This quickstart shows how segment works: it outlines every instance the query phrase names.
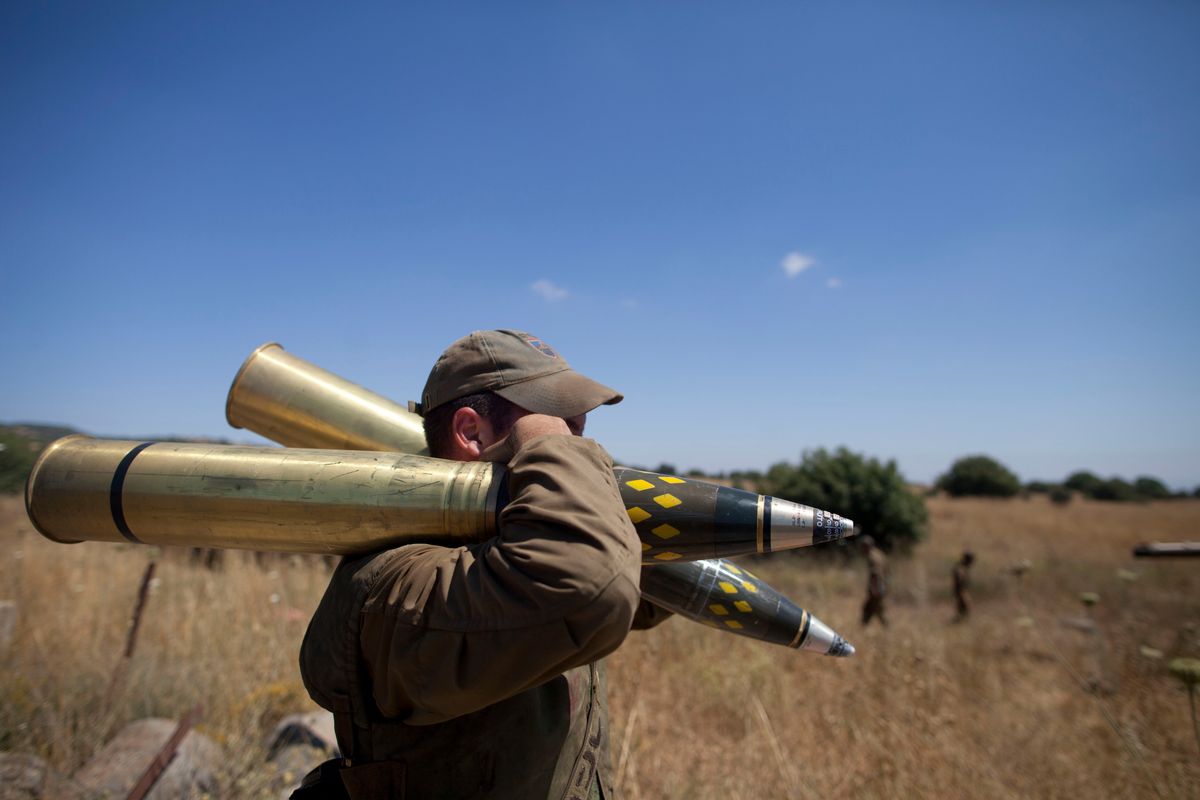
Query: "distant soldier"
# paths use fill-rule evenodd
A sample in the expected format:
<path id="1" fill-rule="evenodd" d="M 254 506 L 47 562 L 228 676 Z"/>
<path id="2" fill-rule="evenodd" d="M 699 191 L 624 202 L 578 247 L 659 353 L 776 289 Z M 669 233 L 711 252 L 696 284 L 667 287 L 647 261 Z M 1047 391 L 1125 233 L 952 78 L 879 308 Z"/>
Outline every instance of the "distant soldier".
<path id="1" fill-rule="evenodd" d="M 884 612 L 884 599 L 887 587 L 887 559 L 883 552 L 875 546 L 874 539 L 870 535 L 859 536 L 859 545 L 867 560 L 868 570 L 867 596 L 862 609 L 862 622 L 865 626 L 872 618 L 877 616 L 881 624 L 888 625 Z"/>
<path id="2" fill-rule="evenodd" d="M 957 610 L 955 621 L 960 622 L 966 619 L 971 609 L 971 600 L 969 592 L 970 575 L 969 571 L 975 557 L 971 551 L 964 551 L 960 560 L 956 565 L 953 571 L 953 584 Z"/>

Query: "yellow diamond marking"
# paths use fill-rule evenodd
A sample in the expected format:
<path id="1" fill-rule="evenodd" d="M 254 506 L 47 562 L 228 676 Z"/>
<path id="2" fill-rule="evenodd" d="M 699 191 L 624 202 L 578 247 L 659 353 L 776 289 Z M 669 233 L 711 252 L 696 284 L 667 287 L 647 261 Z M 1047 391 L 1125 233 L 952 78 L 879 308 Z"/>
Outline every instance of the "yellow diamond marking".
<path id="1" fill-rule="evenodd" d="M 733 594 L 737 593 L 738 589 L 731 582 L 722 581 L 718 584 L 723 591 L 728 594 Z"/>
<path id="2" fill-rule="evenodd" d="M 725 620 L 725 625 L 733 629 L 741 629 L 743 628 L 742 624 L 735 620 Z"/>
<path id="3" fill-rule="evenodd" d="M 655 559 L 666 561 L 676 560 L 682 557 L 681 554 L 668 551 L 655 555 Z"/>
<path id="4" fill-rule="evenodd" d="M 750 613 L 752 609 L 751 605 L 746 601 L 742 600 L 734 601 L 734 605 L 741 613 Z"/>
<path id="5" fill-rule="evenodd" d="M 672 526 L 664 523 L 652 529 L 653 533 L 663 539 L 669 539 L 680 534 L 679 530 Z"/>
<path id="6" fill-rule="evenodd" d="M 651 545 L 648 543 L 644 543 L 643 541 L 642 546 L 642 548 L 643 552 L 647 551 L 651 549 Z"/>
<path id="7" fill-rule="evenodd" d="M 711 611 L 715 614 L 719 616 L 727 616 L 729 613 L 728 609 L 723 605 L 721 604 L 711 604 L 709 607 Z"/>
<path id="8" fill-rule="evenodd" d="M 643 479 L 635 479 L 637 480 L 628 481 L 626 485 L 638 491 L 642 491 L 653 488 L 653 484 Z"/>
<path id="9" fill-rule="evenodd" d="M 664 508 L 671 508 L 682 503 L 683 502 L 673 495 L 668 493 L 654 497 L 655 502 Z"/>
<path id="10" fill-rule="evenodd" d="M 716 622 L 712 620 L 703 620 L 704 624 L 714 628 L 720 628 L 720 625 Z"/>
<path id="11" fill-rule="evenodd" d="M 742 581 L 742 586 L 748 591 L 752 593 L 757 593 L 758 589 L 756 585 L 748 581 Z"/>
<path id="12" fill-rule="evenodd" d="M 651 517 L 651 514 L 640 507 L 636 506 L 627 509 L 627 513 L 631 521 L 635 524 L 637 524 Z"/>
<path id="13" fill-rule="evenodd" d="M 684 479 L 676 477 L 670 476 L 660 476 L 660 481 L 661 479 L 664 483 L 673 484 L 678 484 L 685 483 Z"/>
<path id="14" fill-rule="evenodd" d="M 726 564 L 729 571 L 735 575 L 740 575 L 743 573 L 737 567 L 731 564 Z"/>

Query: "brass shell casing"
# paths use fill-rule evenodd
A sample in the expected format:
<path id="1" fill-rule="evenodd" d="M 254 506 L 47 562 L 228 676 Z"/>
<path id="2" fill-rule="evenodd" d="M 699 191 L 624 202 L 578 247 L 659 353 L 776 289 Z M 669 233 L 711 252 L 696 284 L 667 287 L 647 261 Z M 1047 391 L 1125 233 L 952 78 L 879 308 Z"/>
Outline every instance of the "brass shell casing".
<path id="1" fill-rule="evenodd" d="M 278 343 L 268 343 L 259 347 L 248 357 L 235 377 L 227 397 L 226 416 L 230 426 L 251 430 L 271 440 L 290 447 L 380 451 L 428 454 L 421 418 L 386 398 L 288 353 Z"/>
<path id="2" fill-rule="evenodd" d="M 370 452 L 104 440 L 72 435 L 50 444 L 37 460 L 27 484 L 26 503 L 30 519 L 42 535 L 59 542 L 102 541 L 351 555 L 416 542 L 460 544 L 494 537 L 500 489 L 505 485 L 503 466 L 480 462 L 457 462 L 389 452 Z"/>

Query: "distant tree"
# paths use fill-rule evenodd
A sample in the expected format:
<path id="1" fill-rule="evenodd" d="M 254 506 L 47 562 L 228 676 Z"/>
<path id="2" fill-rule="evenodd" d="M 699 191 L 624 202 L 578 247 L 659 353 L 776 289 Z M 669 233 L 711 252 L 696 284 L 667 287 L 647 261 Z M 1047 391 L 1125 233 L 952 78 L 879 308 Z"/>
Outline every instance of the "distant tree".
<path id="1" fill-rule="evenodd" d="M 38 444 L 8 429 L 0 429 L 0 493 L 18 493 L 24 490 L 25 483 L 40 450 Z"/>
<path id="2" fill-rule="evenodd" d="M 982 496 L 1011 497 L 1017 495 L 1022 488 L 1018 477 L 996 460 L 984 455 L 974 455 L 958 459 L 943 476 L 938 479 L 937 486 L 952 496 Z"/>
<path id="3" fill-rule="evenodd" d="M 1055 486 L 1055 484 L 1043 481 L 1030 481 L 1025 486 L 1025 491 L 1032 493 L 1049 493 Z"/>
<path id="4" fill-rule="evenodd" d="M 686 471 L 686 477 L 703 478 L 708 477 L 704 471 L 698 468 L 691 468 Z"/>
<path id="5" fill-rule="evenodd" d="M 741 471 L 735 470 L 730 472 L 729 477 L 731 483 L 733 487 L 749 490 L 758 491 L 764 481 L 764 477 L 762 473 L 754 470 L 746 471 Z"/>
<path id="6" fill-rule="evenodd" d="M 910 490 L 894 461 L 883 462 L 840 448 L 832 452 L 822 449 L 806 452 L 798 465 L 783 463 L 773 465 L 761 479 L 760 490 L 765 493 L 843 515 L 854 520 L 857 532 L 870 534 L 883 549 L 905 551 L 926 535 L 927 513 L 923 500 Z"/>
<path id="7" fill-rule="evenodd" d="M 1156 478 L 1148 476 L 1140 476 L 1135 479 L 1133 486 L 1135 493 L 1144 498 L 1154 500 L 1171 498 L 1172 494 L 1166 485 L 1160 480 Z"/>
<path id="8" fill-rule="evenodd" d="M 1131 501 L 1138 498 L 1136 491 L 1130 483 L 1118 477 L 1114 477 L 1100 482 L 1091 495 L 1095 500 L 1112 501 Z"/>
<path id="9" fill-rule="evenodd" d="M 668 475 L 677 475 L 678 473 L 675 465 L 665 462 L 658 465 L 655 469 L 650 471 Z"/>
<path id="10" fill-rule="evenodd" d="M 1048 494 L 1051 502 L 1057 505 L 1065 505 L 1070 503 L 1074 493 L 1068 488 L 1062 485 L 1053 485 Z"/>
<path id="11" fill-rule="evenodd" d="M 1068 476 L 1063 485 L 1088 497 L 1092 497 L 1103 482 L 1103 480 L 1091 472 L 1085 471 L 1078 471 Z"/>
<path id="12" fill-rule="evenodd" d="M 1196 498 L 1200 498 L 1200 486 L 1198 486 L 1193 490 L 1192 495 L 1192 497 Z"/>

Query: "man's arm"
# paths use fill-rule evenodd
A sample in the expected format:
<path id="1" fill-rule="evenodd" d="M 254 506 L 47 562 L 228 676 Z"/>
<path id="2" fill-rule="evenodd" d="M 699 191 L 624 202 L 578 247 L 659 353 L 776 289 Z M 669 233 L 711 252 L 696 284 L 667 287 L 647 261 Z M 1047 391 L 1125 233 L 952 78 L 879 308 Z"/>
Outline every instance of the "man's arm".
<path id="1" fill-rule="evenodd" d="M 418 724 L 435 723 L 483 708 L 609 653 L 623 641 L 638 603 L 639 540 L 621 502 L 608 455 L 595 441 L 564 435 L 543 435 L 518 444 L 509 466 L 510 501 L 501 514 L 498 537 L 481 544 L 457 549 L 413 544 L 389 552 L 362 608 L 360 642 L 376 703 L 383 714 Z"/>

